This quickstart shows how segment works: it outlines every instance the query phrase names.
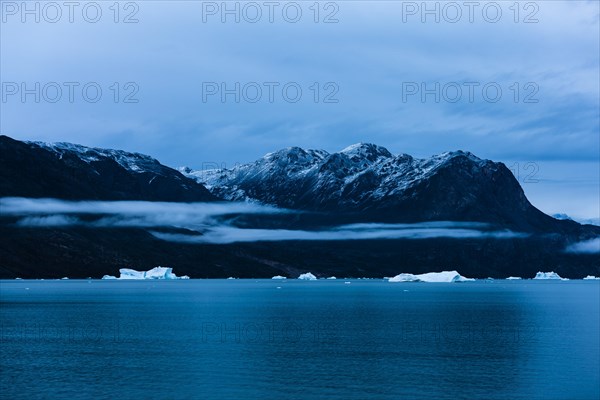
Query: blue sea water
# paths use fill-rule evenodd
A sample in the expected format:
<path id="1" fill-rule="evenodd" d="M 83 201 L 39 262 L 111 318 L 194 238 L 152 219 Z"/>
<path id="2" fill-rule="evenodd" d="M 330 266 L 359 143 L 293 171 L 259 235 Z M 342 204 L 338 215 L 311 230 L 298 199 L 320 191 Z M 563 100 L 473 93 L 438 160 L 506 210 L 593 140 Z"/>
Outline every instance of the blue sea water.
<path id="1" fill-rule="evenodd" d="M 162 399 L 224 398 L 229 399 L 390 399 L 413 398 L 447 399 L 466 398 L 489 399 L 598 399 L 600 395 L 600 281 L 483 281 L 451 284 L 393 283 L 377 280 L 282 281 L 262 280 L 119 281 L 0 281 L 0 396 L 5 399 L 87 399 L 91 398 Z"/>

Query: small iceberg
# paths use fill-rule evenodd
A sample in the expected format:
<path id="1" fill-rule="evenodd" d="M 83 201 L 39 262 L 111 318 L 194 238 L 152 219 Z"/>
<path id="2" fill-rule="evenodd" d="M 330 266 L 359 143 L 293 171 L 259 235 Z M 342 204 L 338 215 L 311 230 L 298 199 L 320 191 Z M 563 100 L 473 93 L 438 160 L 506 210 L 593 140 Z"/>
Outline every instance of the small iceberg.
<path id="1" fill-rule="evenodd" d="M 68 277 L 65 277 L 61 278 L 61 280 L 69 280 L 69 278 Z"/>
<path id="2" fill-rule="evenodd" d="M 583 280 L 600 280 L 600 277 L 592 276 L 593 275 L 589 275 L 585 277 L 584 276 Z"/>
<path id="3" fill-rule="evenodd" d="M 317 277 L 311 273 L 309 272 L 307 273 L 301 274 L 298 278 L 298 279 L 303 280 L 317 280 Z"/>
<path id="4" fill-rule="evenodd" d="M 160 279 L 168 280 L 181 279 L 189 279 L 189 277 L 185 275 L 180 277 L 178 277 L 172 272 L 172 268 L 162 267 L 158 266 L 148 271 L 139 271 L 131 269 L 123 268 L 119 270 L 120 274 L 120 277 L 106 275 L 101 279 L 109 280 L 113 279 L 124 280 L 137 280 Z"/>
<path id="5" fill-rule="evenodd" d="M 334 276 L 330 276 L 332 277 L 329 277 L 326 279 L 330 280 L 334 280 L 338 279 Z"/>
<path id="6" fill-rule="evenodd" d="M 541 280 L 569 280 L 568 278 L 564 278 L 560 277 L 557 273 L 553 272 L 538 272 L 534 278 L 532 279 Z"/>
<path id="7" fill-rule="evenodd" d="M 560 277 L 557 273 L 553 272 L 538 272 L 534 278 L 532 279 L 539 280 L 568 280 L 568 279 Z"/>
<path id="8" fill-rule="evenodd" d="M 389 278 L 388 282 L 419 282 L 442 283 L 450 283 L 457 282 L 474 281 L 474 279 L 464 277 L 456 271 L 445 271 L 441 272 L 435 272 L 416 275 L 413 274 L 403 273 L 391 278 Z"/>
<path id="9" fill-rule="evenodd" d="M 277 276 L 274 276 L 270 279 L 277 280 L 282 280 L 287 279 L 286 277 L 279 275 L 275 275 Z"/>
<path id="10" fill-rule="evenodd" d="M 519 277 L 509 276 L 511 277 L 506 278 L 506 280 L 520 280 L 523 278 Z"/>

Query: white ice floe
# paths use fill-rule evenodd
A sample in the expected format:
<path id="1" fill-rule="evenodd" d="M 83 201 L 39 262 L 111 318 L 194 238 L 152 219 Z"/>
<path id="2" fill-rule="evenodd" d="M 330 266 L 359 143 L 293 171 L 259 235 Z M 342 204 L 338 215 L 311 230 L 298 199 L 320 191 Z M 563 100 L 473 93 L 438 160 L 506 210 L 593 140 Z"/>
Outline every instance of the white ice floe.
<path id="1" fill-rule="evenodd" d="M 298 279 L 303 280 L 317 280 L 317 277 L 311 273 L 309 272 L 307 273 L 301 274 L 298 278 Z"/>
<path id="2" fill-rule="evenodd" d="M 388 282 L 421 282 L 444 283 L 474 281 L 474 279 L 468 278 L 462 276 L 456 271 L 444 271 L 442 272 L 435 272 L 416 275 L 413 274 L 403 273 L 391 278 L 389 278 Z"/>
<path id="3" fill-rule="evenodd" d="M 334 276 L 330 276 L 332 277 L 328 277 L 327 279 L 332 280 L 338 279 Z"/>
<path id="4" fill-rule="evenodd" d="M 138 271 L 131 269 L 123 268 L 119 270 L 120 274 L 120 277 L 105 275 L 102 279 L 134 280 L 157 279 L 163 279 L 167 280 L 174 279 L 189 279 L 189 277 L 185 275 L 180 277 L 178 277 L 172 272 L 172 268 L 162 267 L 155 267 L 148 271 Z"/>
<path id="5" fill-rule="evenodd" d="M 509 276 L 511 277 L 506 278 L 506 280 L 520 280 L 523 278 L 519 277 Z"/>
<path id="6" fill-rule="evenodd" d="M 277 276 L 274 276 L 270 279 L 278 280 L 282 280 L 287 279 L 286 277 L 279 275 L 275 275 Z"/>
<path id="7" fill-rule="evenodd" d="M 567 278 L 563 278 L 558 275 L 557 273 L 553 272 L 538 272 L 534 278 L 532 279 L 541 280 L 568 280 Z"/>
<path id="8" fill-rule="evenodd" d="M 592 276 L 593 275 L 589 275 L 582 279 L 585 280 L 600 280 L 600 277 Z"/>
<path id="9" fill-rule="evenodd" d="M 61 280 L 69 280 L 69 278 L 68 277 L 65 277 L 61 278 Z"/>
<path id="10" fill-rule="evenodd" d="M 227 280 L 234 280 L 238 278 L 232 277 L 228 277 Z"/>

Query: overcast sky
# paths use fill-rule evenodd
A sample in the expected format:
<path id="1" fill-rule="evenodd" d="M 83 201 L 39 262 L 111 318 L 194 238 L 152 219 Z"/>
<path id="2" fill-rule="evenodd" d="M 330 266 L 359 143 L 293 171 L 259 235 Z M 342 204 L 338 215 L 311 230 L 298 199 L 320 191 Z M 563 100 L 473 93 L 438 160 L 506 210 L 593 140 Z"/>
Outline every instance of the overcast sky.
<path id="1" fill-rule="evenodd" d="M 600 197 L 600 52 L 599 1 L 573 1 L 501 2 L 428 2 L 425 11 L 422 2 L 381 1 L 293 2 L 227 2 L 228 14 L 220 2 L 182 1 L 152 1 L 122 2 L 116 8 L 113 1 L 79 2 L 71 9 L 62 2 L 28 2 L 28 13 L 21 2 L 2 1 L 1 50 L 2 111 L 0 125 L 1 133 L 18 139 L 73 142 L 93 146 L 117 148 L 151 154 L 167 165 L 201 168 L 211 162 L 226 165 L 251 161 L 271 151 L 291 145 L 337 151 L 355 142 L 374 142 L 394 152 L 423 157 L 449 150 L 466 149 L 481 157 L 505 162 L 516 174 L 532 202 L 547 213 L 564 212 L 577 217 L 598 218 Z"/>

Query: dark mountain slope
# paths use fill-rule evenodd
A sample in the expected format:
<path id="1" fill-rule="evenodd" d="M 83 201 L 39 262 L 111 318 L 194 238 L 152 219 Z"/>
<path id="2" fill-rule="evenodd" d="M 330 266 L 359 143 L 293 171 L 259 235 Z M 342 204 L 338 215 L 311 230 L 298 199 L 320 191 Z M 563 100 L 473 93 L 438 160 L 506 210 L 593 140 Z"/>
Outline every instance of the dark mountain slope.
<path id="1" fill-rule="evenodd" d="M 74 200 L 135 200 L 188 202 L 193 201 L 212 201 L 217 199 L 205 187 L 175 170 L 161 164 L 156 160 L 148 156 L 120 151 L 91 148 L 65 143 L 49 144 L 17 141 L 5 136 L 0 136 L 0 197 L 26 197 L 39 198 L 43 197 Z"/>

